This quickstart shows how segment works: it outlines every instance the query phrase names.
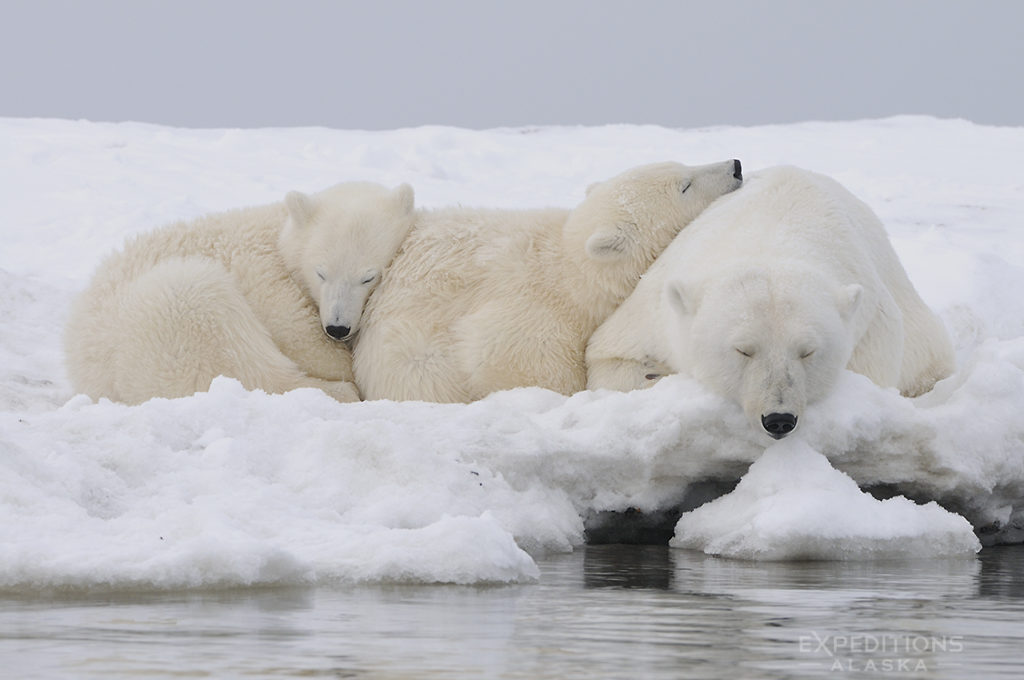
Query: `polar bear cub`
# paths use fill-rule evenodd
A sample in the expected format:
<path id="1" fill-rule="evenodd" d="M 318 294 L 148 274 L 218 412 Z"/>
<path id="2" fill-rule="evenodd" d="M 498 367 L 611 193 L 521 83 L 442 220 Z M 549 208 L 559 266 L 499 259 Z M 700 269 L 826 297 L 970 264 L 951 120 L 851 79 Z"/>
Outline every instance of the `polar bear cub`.
<path id="1" fill-rule="evenodd" d="M 413 224 L 413 190 L 405 184 L 392 191 L 375 183 L 341 183 L 317 194 L 289 193 L 282 203 L 227 212 L 169 226 L 135 238 L 101 264 L 88 288 L 74 302 L 65 334 L 67 367 L 73 387 L 95 399 L 102 397 L 131 404 L 155 397 L 181 397 L 206 389 L 218 374 L 236 378 L 247 388 L 279 393 L 301 387 L 318 387 L 342 402 L 360 398 L 353 382 L 350 350 L 345 342 L 357 331 L 365 302 Z"/>
<path id="2" fill-rule="evenodd" d="M 628 390 L 646 386 L 667 372 L 686 373 L 740 404 L 754 429 L 777 439 L 793 431 L 808 404 L 822 399 L 830 391 L 842 367 L 865 375 L 880 386 L 895 386 L 907 397 L 922 394 L 954 369 L 953 349 L 945 327 L 916 293 L 874 212 L 836 182 L 826 177 L 791 167 L 764 170 L 749 178 L 743 188 L 710 208 L 666 249 L 623 305 L 593 334 L 587 349 L 588 387 Z"/>
<path id="3" fill-rule="evenodd" d="M 572 211 L 557 209 L 511 211 L 450 208 L 421 212 L 387 276 L 367 307 L 363 328 L 354 346 L 354 372 L 364 399 L 421 400 L 443 402 L 470 402 L 497 390 L 536 385 L 566 394 L 582 390 L 587 382 L 583 356 L 587 337 L 635 287 L 637 280 L 671 239 L 714 200 L 737 187 L 742 181 L 738 160 L 696 167 L 666 162 L 638 167 L 590 187 L 582 203 Z"/>

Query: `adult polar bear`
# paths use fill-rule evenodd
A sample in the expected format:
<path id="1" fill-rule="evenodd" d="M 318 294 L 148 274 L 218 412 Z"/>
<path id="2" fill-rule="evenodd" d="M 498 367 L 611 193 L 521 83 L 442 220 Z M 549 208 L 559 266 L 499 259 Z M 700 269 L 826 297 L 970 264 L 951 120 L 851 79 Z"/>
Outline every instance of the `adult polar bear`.
<path id="1" fill-rule="evenodd" d="M 524 386 L 540 386 L 567 394 L 584 389 L 587 378 L 582 354 L 591 331 L 628 295 L 644 270 L 680 230 L 718 197 L 738 187 L 742 180 L 738 160 L 697 167 L 665 162 L 636 168 L 590 187 L 583 202 L 571 212 L 559 209 L 510 211 L 451 208 L 422 212 L 385 278 L 366 309 L 363 328 L 354 346 L 354 369 L 357 383 L 365 399 L 421 400 L 443 402 L 470 402 L 498 390 Z"/>
<path id="2" fill-rule="evenodd" d="M 621 307 L 593 334 L 587 349 L 588 387 L 628 390 L 651 385 L 657 377 L 671 372 L 688 373 L 716 391 L 739 402 L 754 427 L 777 440 L 793 431 L 805 407 L 828 394 L 843 366 L 885 386 L 896 386 L 906 396 L 920 395 L 953 371 L 953 352 L 945 328 L 914 290 L 877 217 L 867 206 L 830 178 L 791 167 L 778 167 L 754 174 L 742 189 L 711 207 L 666 249 Z"/>
<path id="3" fill-rule="evenodd" d="M 278 393 L 301 387 L 318 387 L 342 402 L 360 398 L 352 377 L 350 348 L 343 342 L 356 331 L 365 302 L 414 221 L 413 191 L 407 184 L 392 191 L 374 183 L 345 182 L 311 196 L 291 191 L 281 203 L 211 215 L 192 222 L 177 223 L 137 237 L 102 263 L 88 288 L 75 300 L 65 334 L 67 365 L 73 388 L 90 396 L 136 404 L 154 397 L 180 397 L 204 390 L 218 374 L 237 378 L 246 388 Z"/>

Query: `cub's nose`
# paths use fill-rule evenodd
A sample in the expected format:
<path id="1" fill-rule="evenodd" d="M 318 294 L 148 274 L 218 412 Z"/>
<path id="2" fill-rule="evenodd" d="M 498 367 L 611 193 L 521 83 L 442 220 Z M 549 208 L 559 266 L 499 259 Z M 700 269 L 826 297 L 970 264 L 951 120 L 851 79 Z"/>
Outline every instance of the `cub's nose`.
<path id="1" fill-rule="evenodd" d="M 769 436 L 775 439 L 780 439 L 788 435 L 795 429 L 797 422 L 797 416 L 787 413 L 772 413 L 767 415 L 763 415 L 761 419 L 763 428 Z"/>
<path id="2" fill-rule="evenodd" d="M 740 160 L 734 158 L 733 162 L 734 166 L 734 170 L 733 177 L 738 180 L 743 180 L 742 173 L 742 168 Z"/>
<path id="3" fill-rule="evenodd" d="M 341 340 L 347 337 L 350 332 L 350 328 L 346 326 L 340 326 L 330 325 L 325 327 L 325 331 L 327 335 L 336 340 Z"/>

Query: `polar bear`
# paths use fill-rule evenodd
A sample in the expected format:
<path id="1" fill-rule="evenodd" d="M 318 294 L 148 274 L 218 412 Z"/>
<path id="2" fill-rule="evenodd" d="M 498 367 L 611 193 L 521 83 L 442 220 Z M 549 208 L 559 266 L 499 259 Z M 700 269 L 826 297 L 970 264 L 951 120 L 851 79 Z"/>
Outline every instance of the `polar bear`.
<path id="1" fill-rule="evenodd" d="M 678 236 L 645 275 L 630 297 L 593 335 L 587 347 L 588 387 L 627 390 L 648 386 L 665 373 L 687 373 L 720 394 L 737 400 L 755 429 L 777 440 L 793 431 L 806 407 L 829 393 L 842 367 L 866 376 L 882 387 L 896 386 L 906 397 L 922 394 L 953 371 L 954 356 L 947 330 L 915 291 L 880 222 L 871 209 L 830 178 L 792 167 L 777 167 L 756 173 L 740 191 L 720 200 Z"/>
<path id="2" fill-rule="evenodd" d="M 215 214 L 190 222 L 182 222 L 136 237 L 102 263 L 88 288 L 74 302 L 64 336 L 68 371 L 74 389 L 90 396 L 134 404 L 155 397 L 181 397 L 206 389 L 218 374 L 236 378 L 247 388 L 279 393 L 301 387 L 318 387 L 342 402 L 360 398 L 352 377 L 350 349 L 346 343 L 358 329 L 364 304 L 414 222 L 413 190 L 407 184 L 391 190 L 376 184 L 350 181 L 311 195 L 291 191 L 281 203 Z"/>
<path id="3" fill-rule="evenodd" d="M 363 328 L 354 346 L 354 369 L 357 383 L 365 399 L 420 400 L 442 402 L 470 402 L 497 390 L 536 385 L 566 394 L 584 389 L 586 380 L 583 352 L 590 333 L 629 294 L 641 274 L 681 228 L 690 222 L 712 201 L 740 185 L 742 177 L 739 161 L 729 161 L 691 168 L 674 162 L 642 166 L 590 187 L 583 202 L 573 210 L 550 209 L 517 211 L 449 208 L 421 212 L 387 276 L 366 309 Z"/>

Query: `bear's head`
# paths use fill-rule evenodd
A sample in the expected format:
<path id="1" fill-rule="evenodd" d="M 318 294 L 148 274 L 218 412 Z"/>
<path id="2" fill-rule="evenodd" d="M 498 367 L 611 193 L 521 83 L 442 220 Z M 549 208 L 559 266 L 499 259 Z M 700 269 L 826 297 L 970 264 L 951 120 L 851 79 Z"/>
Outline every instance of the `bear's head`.
<path id="1" fill-rule="evenodd" d="M 350 340 L 357 331 L 367 298 L 381 280 L 382 273 L 392 260 L 412 226 L 414 219 L 414 198 L 412 188 L 406 183 L 392 190 L 374 183 L 351 182 L 339 184 L 315 194 L 308 195 L 295 191 L 288 193 L 285 199 L 287 218 L 281 232 L 279 242 L 281 253 L 291 274 L 317 305 L 323 330 L 332 340 Z"/>
<path id="2" fill-rule="evenodd" d="M 590 260 L 608 264 L 624 263 L 645 270 L 683 227 L 690 223 L 715 199 L 738 188 L 742 182 L 741 166 L 737 159 L 719 163 L 693 167 L 671 162 L 658 163 L 636 167 L 608 180 L 590 185 L 583 201 L 571 212 L 564 229 L 565 246 L 574 252 L 581 249 Z"/>
<path id="3" fill-rule="evenodd" d="M 714 391 L 738 402 L 754 429 L 777 440 L 789 435 L 797 426 L 806 406 L 825 397 L 850 359 L 854 345 L 852 320 L 864 294 L 862 286 L 855 284 L 841 286 L 807 266 L 793 265 L 725 272 L 710 281 L 671 280 L 665 288 L 666 301 L 674 316 L 668 323 L 675 364 L 690 367 L 693 376 Z"/>

